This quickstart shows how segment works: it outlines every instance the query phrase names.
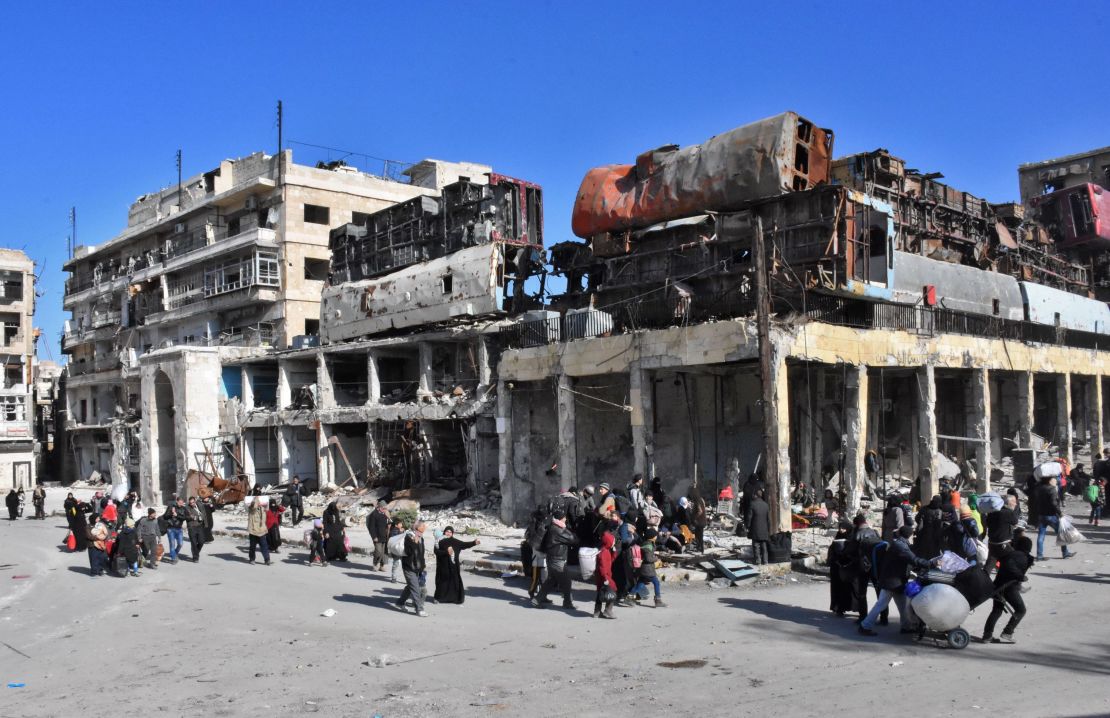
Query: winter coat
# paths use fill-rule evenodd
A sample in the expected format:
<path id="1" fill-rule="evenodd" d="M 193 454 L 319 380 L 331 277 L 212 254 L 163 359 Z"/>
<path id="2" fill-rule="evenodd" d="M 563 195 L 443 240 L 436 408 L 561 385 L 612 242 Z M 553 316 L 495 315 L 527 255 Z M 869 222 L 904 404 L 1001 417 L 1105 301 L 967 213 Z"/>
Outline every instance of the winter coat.
<path id="1" fill-rule="evenodd" d="M 296 485 L 290 484 L 287 488 L 283 497 L 284 502 L 290 507 L 300 507 L 304 504 L 302 498 L 304 489 L 302 485 Z"/>
<path id="2" fill-rule="evenodd" d="M 158 518 L 154 518 L 144 517 L 138 521 L 136 527 L 139 538 L 143 543 L 152 546 L 160 541 L 161 533 Z"/>
<path id="3" fill-rule="evenodd" d="M 203 528 L 205 524 L 205 507 L 199 502 L 192 506 L 187 505 L 185 511 L 185 517 L 187 525 L 190 529 L 197 528 Z"/>
<path id="4" fill-rule="evenodd" d="M 174 504 L 168 507 L 163 515 L 169 529 L 181 529 L 186 519 L 186 514 L 185 507 Z"/>
<path id="5" fill-rule="evenodd" d="M 757 497 L 752 499 L 747 511 L 746 522 L 748 529 L 748 537 L 754 541 L 770 541 L 770 511 L 767 502 Z"/>
<path id="6" fill-rule="evenodd" d="M 1062 515 L 1062 511 L 1059 499 L 1059 493 L 1057 488 L 1045 483 L 1038 485 L 1033 495 L 1033 511 L 1039 520 L 1054 516 L 1058 517 Z"/>
<path id="7" fill-rule="evenodd" d="M 419 573 L 424 571 L 426 567 L 425 548 L 422 535 L 419 535 L 414 532 L 409 532 L 406 537 L 404 545 L 405 549 L 405 553 L 402 559 L 402 567 L 404 571 Z"/>
<path id="8" fill-rule="evenodd" d="M 248 510 L 248 531 L 250 535 L 258 537 L 267 535 L 268 531 L 266 523 L 266 511 L 260 503 L 253 502 Z"/>
<path id="9" fill-rule="evenodd" d="M 602 535 L 601 542 L 601 547 L 597 557 L 595 576 L 595 582 L 598 587 L 607 586 L 614 591 L 618 589 L 613 577 L 613 570 L 615 538 L 611 532 L 606 532 Z"/>
<path id="10" fill-rule="evenodd" d="M 118 549 L 125 558 L 128 564 L 132 564 L 137 563 L 139 557 L 138 542 L 138 536 L 133 528 L 125 528 L 119 532 L 117 537 Z"/>
<path id="11" fill-rule="evenodd" d="M 887 508 L 883 515 L 881 527 L 881 535 L 883 541 L 891 542 L 900 528 L 905 525 L 905 514 L 900 505 L 895 505 Z"/>
<path id="12" fill-rule="evenodd" d="M 553 520 L 544 538 L 542 545 L 542 552 L 545 556 L 549 570 L 560 571 L 565 570 L 569 551 L 578 544 L 578 538 L 565 524 L 561 526 Z"/>
<path id="13" fill-rule="evenodd" d="M 929 560 L 916 556 L 904 538 L 897 536 L 890 542 L 884 554 L 878 575 L 878 588 L 896 591 L 901 591 L 907 583 L 910 568 L 927 569 L 931 564 Z"/>
<path id="14" fill-rule="evenodd" d="M 643 579 L 649 579 L 657 576 L 656 569 L 656 562 L 655 543 L 651 540 L 645 540 L 640 547 L 641 549 L 642 563 L 638 570 L 639 577 Z"/>
<path id="15" fill-rule="evenodd" d="M 999 510 L 988 514 L 986 521 L 988 534 L 988 543 L 999 544 L 1012 540 L 1013 534 L 1013 529 L 1017 524 L 1018 520 L 1013 511 L 1008 507 L 1005 506 Z"/>
<path id="16" fill-rule="evenodd" d="M 381 544 L 387 542 L 390 534 L 390 518 L 388 512 L 383 512 L 376 509 L 369 514 L 367 521 L 367 529 L 373 541 L 377 544 Z"/>

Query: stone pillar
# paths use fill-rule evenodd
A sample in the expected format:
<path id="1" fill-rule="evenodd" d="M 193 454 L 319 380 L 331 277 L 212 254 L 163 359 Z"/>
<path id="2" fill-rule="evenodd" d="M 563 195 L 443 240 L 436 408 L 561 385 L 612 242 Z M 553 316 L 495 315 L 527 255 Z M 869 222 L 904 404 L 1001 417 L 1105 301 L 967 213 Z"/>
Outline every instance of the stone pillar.
<path id="1" fill-rule="evenodd" d="M 1069 373 L 1065 373 L 1056 376 L 1056 434 L 1055 441 L 1059 448 L 1059 455 L 1067 460 L 1069 465 L 1073 464 L 1072 446 L 1073 442 L 1073 429 L 1071 421 L 1071 378 Z"/>
<path id="2" fill-rule="evenodd" d="M 869 398 L 868 368 L 865 364 L 848 367 L 845 376 L 845 474 L 840 480 L 845 481 L 847 500 L 846 516 L 853 516 L 859 511 L 865 480 L 864 460 L 866 455 L 868 434 L 867 425 Z"/>
<path id="3" fill-rule="evenodd" d="M 497 384 L 497 406 L 495 419 L 498 438 L 498 477 L 502 500 L 501 505 L 501 521 L 511 526 L 514 522 L 513 507 L 513 497 L 516 488 L 512 468 L 512 425 L 511 416 L 512 398 L 508 386 L 508 382 L 499 380 Z"/>
<path id="4" fill-rule="evenodd" d="M 935 371 L 933 364 L 927 364 L 918 368 L 916 375 L 918 394 L 918 423 L 919 427 L 918 452 L 919 464 L 922 468 L 922 477 L 921 496 L 923 502 L 927 502 L 930 497 L 939 494 L 938 466 L 936 456 L 938 449 L 938 442 L 936 424 L 936 404 Z"/>
<path id="5" fill-rule="evenodd" d="M 328 443 L 328 432 L 322 422 L 316 421 L 315 426 L 317 441 L 317 472 L 318 484 L 321 489 L 334 485 L 334 470 L 330 447 Z"/>
<path id="6" fill-rule="evenodd" d="M 317 360 L 317 409 L 324 409 L 335 407 L 334 390 L 330 368 L 327 363 L 323 352 L 318 352 L 316 356 Z"/>
<path id="7" fill-rule="evenodd" d="M 797 424 L 794 428 L 797 440 L 799 464 L 793 477 L 815 486 L 820 467 L 816 467 L 814 434 L 815 430 L 815 404 L 813 397 L 811 382 L 802 377 L 795 384 L 797 390 L 792 397 Z M 812 375 L 813 367 L 804 367 L 799 371 Z"/>
<path id="8" fill-rule="evenodd" d="M 245 430 L 240 432 L 241 459 L 243 472 L 247 476 L 248 485 L 253 488 L 256 482 L 253 441 L 249 432 Z"/>
<path id="9" fill-rule="evenodd" d="M 481 334 L 477 339 L 476 356 L 478 384 L 478 396 L 483 397 L 488 391 L 493 381 L 493 368 L 491 365 L 491 360 L 489 348 L 489 338 Z"/>
<path id="10" fill-rule="evenodd" d="M 1101 455 L 1103 444 L 1102 406 L 1103 400 L 1101 375 L 1096 375 L 1091 377 L 1087 386 L 1087 406 L 1090 448 L 1092 465 Z"/>
<path id="11" fill-rule="evenodd" d="M 291 480 L 291 476 L 289 468 L 290 463 L 292 435 L 293 429 L 291 426 L 279 426 L 277 433 L 277 450 L 278 464 L 277 483 L 282 484 L 287 483 Z M 279 398 L 280 396 L 281 373 L 279 369 Z M 283 405 L 288 406 L 288 402 Z"/>
<path id="12" fill-rule="evenodd" d="M 972 369 L 972 380 L 970 384 L 970 401 L 969 428 L 972 436 L 977 440 L 973 450 L 978 478 L 977 492 L 982 493 L 990 490 L 991 456 L 991 406 L 990 379 L 988 370 L 983 368 Z"/>
<path id="13" fill-rule="evenodd" d="M 380 403 L 381 395 L 381 388 L 380 377 L 378 369 L 378 356 L 373 350 L 367 351 L 367 365 L 368 405 L 375 405 Z"/>
<path id="14" fill-rule="evenodd" d="M 425 396 L 431 394 L 434 384 L 433 371 L 432 367 L 433 359 L 432 345 L 427 342 L 421 342 L 418 344 L 419 352 L 419 386 L 418 393 Z"/>
<path id="15" fill-rule="evenodd" d="M 630 367 L 629 380 L 630 390 L 629 394 L 631 409 L 630 418 L 634 456 L 633 472 L 643 475 L 646 486 L 654 476 L 654 413 L 653 404 L 654 396 L 652 375 L 635 364 Z"/>
<path id="16" fill-rule="evenodd" d="M 572 392 L 572 378 L 565 374 L 560 374 L 558 378 L 557 397 L 558 429 L 558 454 L 561 491 L 565 490 L 576 483 L 577 456 L 576 447 L 576 427 L 575 396 Z"/>
<path id="17" fill-rule="evenodd" d="M 1017 379 L 1018 423 L 1018 438 L 1019 448 L 1031 448 L 1034 419 L 1034 375 L 1030 370 L 1019 374 Z"/>

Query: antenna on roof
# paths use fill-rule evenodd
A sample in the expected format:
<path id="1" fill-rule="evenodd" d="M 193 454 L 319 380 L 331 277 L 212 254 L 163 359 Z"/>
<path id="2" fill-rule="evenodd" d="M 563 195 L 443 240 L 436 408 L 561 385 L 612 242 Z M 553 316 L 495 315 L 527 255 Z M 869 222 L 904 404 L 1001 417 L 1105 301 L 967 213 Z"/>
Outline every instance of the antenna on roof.
<path id="1" fill-rule="evenodd" d="M 178 211 L 183 210 L 182 203 L 182 151 L 179 147 L 176 154 L 176 164 L 178 180 L 178 188 L 177 197 Z"/>
<path id="2" fill-rule="evenodd" d="M 280 155 L 282 151 L 283 139 L 283 104 L 280 98 L 277 102 L 277 121 L 278 143 L 278 154 Z"/>
<path id="3" fill-rule="evenodd" d="M 73 256 L 76 245 L 76 209 L 74 205 L 70 210 L 69 216 L 71 227 L 71 233 L 68 239 L 67 249 L 68 253 L 68 257 L 70 260 Z"/>

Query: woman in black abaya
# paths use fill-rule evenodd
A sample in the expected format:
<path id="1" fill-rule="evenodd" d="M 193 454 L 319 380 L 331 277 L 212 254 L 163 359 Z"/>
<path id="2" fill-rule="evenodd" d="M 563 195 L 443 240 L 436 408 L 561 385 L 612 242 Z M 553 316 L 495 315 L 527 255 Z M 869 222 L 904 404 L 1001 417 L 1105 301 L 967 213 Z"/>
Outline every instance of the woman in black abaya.
<path id="1" fill-rule="evenodd" d="M 481 542 L 477 540 L 467 542 L 454 538 L 452 527 L 447 527 L 443 533 L 443 537 L 435 547 L 436 567 L 436 580 L 434 597 L 437 603 L 449 603 L 462 604 L 464 600 L 464 587 L 462 582 L 459 562 L 461 551 L 473 547 Z"/>
<path id="2" fill-rule="evenodd" d="M 73 509 L 72 515 L 66 514 L 70 521 L 70 525 L 76 542 L 75 551 L 85 551 L 88 547 L 88 526 L 86 514 L 90 507 L 84 503 L 78 503 Z"/>
<path id="3" fill-rule="evenodd" d="M 345 529 L 337 504 L 334 500 L 326 508 L 323 517 L 323 529 L 326 537 L 325 544 L 325 557 L 327 561 L 347 561 L 347 550 L 345 546 Z"/>

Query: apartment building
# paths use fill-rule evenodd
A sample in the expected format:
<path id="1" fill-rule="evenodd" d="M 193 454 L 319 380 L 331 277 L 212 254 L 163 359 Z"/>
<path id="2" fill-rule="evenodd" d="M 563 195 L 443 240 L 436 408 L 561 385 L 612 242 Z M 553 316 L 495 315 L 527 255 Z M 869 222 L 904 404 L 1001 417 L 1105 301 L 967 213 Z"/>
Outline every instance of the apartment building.
<path id="1" fill-rule="evenodd" d="M 3 367 L 2 384 L 0 388 L 0 488 L 23 487 L 29 490 L 36 480 L 34 428 L 33 378 L 36 336 L 33 324 L 35 301 L 35 282 L 34 263 L 24 252 L 10 249 L 0 249 L 0 350 Z"/>
<path id="2" fill-rule="evenodd" d="M 223 363 L 315 342 L 320 330 L 320 298 L 329 273 L 329 232 L 336 226 L 361 223 L 374 211 L 422 195 L 435 195 L 443 184 L 490 171 L 481 165 L 427 160 L 410 169 L 407 183 L 369 174 L 340 162 L 313 167 L 294 163 L 291 149 L 276 155 L 258 153 L 232 160 L 174 186 L 138 198 L 129 209 L 126 229 L 99 245 L 78 247 L 64 267 L 69 273 L 63 305 L 71 314 L 64 331 L 63 350 L 69 357 L 66 383 L 68 451 L 72 454 L 73 479 L 97 475 L 141 490 L 146 501 L 177 491 L 205 451 L 205 441 L 219 436 L 219 387 Z"/>

